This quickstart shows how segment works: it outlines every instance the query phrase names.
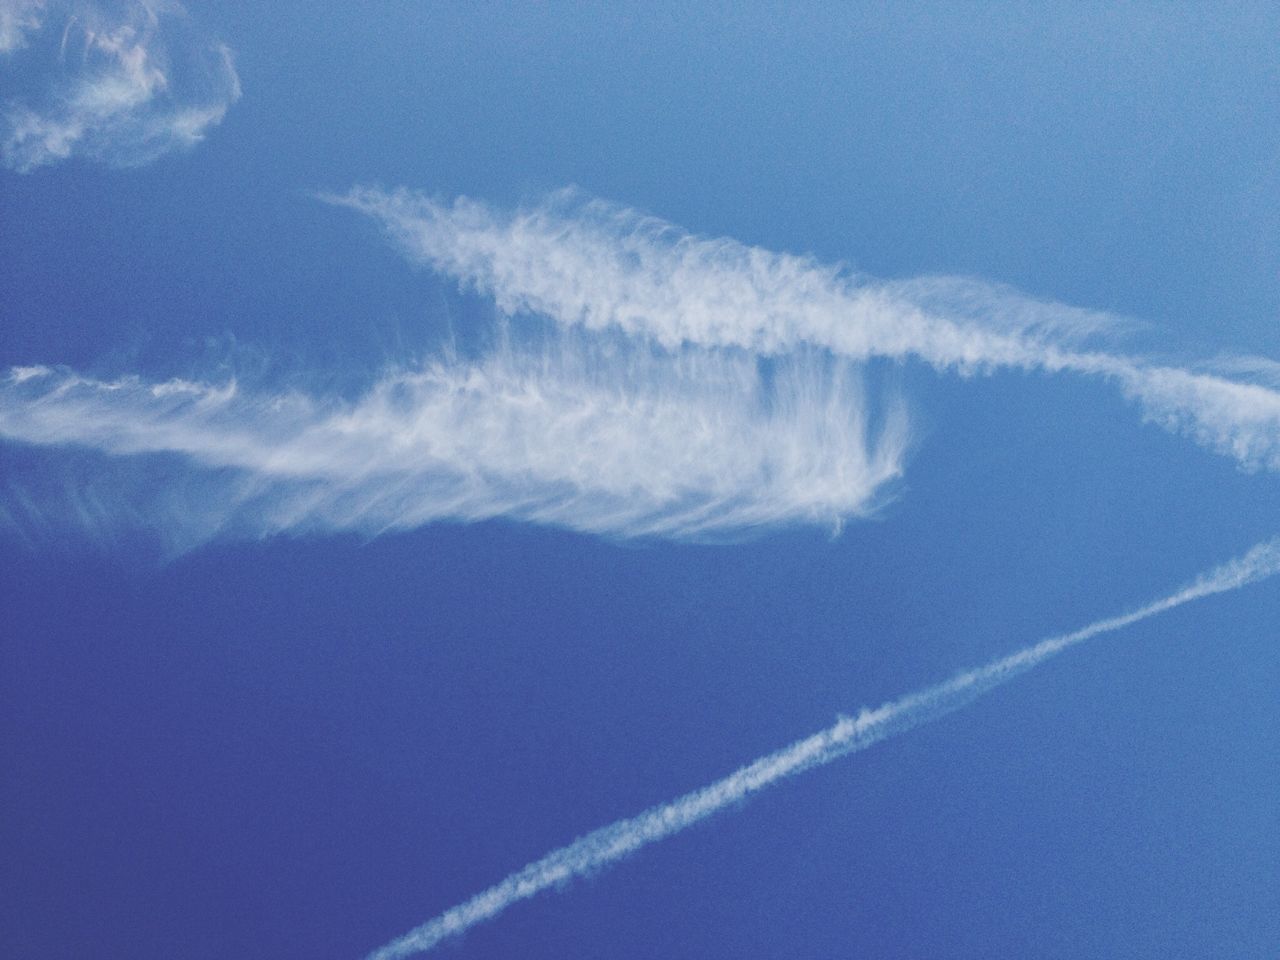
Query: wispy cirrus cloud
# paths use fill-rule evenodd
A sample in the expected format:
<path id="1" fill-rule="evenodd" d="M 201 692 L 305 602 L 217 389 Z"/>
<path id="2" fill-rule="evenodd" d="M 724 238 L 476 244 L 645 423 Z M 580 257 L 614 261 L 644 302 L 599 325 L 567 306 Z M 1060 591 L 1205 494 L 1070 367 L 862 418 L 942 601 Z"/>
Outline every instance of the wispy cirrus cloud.
<path id="1" fill-rule="evenodd" d="M 0 157 L 8 168 L 24 173 L 77 155 L 121 167 L 143 165 L 166 153 L 195 146 L 222 118 L 242 92 L 229 47 L 203 34 L 178 4 L 161 0 L 130 0 L 114 3 L 71 2 L 67 0 L 0 0 L 0 50 L 12 53 L 3 68 L 21 82 L 26 94 L 9 98 L 4 107 Z"/>
<path id="2" fill-rule="evenodd" d="M 979 281 L 930 278 L 881 284 L 797 257 L 686 235 L 672 226 L 602 204 L 561 197 L 530 211 L 502 215 L 467 200 L 445 205 L 412 193 L 359 190 L 335 200 L 373 216 L 412 257 L 492 297 L 517 328 L 533 313 L 559 332 L 542 343 L 506 344 L 472 361 L 452 354 L 382 375 L 356 401 L 242 384 L 221 386 L 134 376 L 102 381 L 44 368 L 16 368 L 0 386 L 0 437 L 40 446 L 94 451 L 110 458 L 176 457 L 183 481 L 176 488 L 199 490 L 198 500 L 147 497 L 145 479 L 89 498 L 85 486 L 62 498 L 63 511 L 91 529 L 121 514 L 163 532 L 165 541 L 184 547 L 222 533 L 254 537 L 282 531 L 402 529 L 441 519 L 467 520 L 501 516 L 608 535 L 719 539 L 790 522 L 837 526 L 873 511 L 903 467 L 910 437 L 902 401 L 862 374 L 877 358 L 922 360 L 939 369 L 966 372 L 1004 367 L 1084 374 L 1114 382 L 1153 420 L 1249 465 L 1280 469 L 1280 393 L 1265 384 L 1266 361 L 1216 364 L 1198 369 L 1148 363 L 1089 345 L 1112 339 L 1120 326 L 1105 314 L 1043 303 Z M 59 513 L 47 491 L 40 497 L 16 490 L 17 516 L 44 520 Z"/>
<path id="3" fill-rule="evenodd" d="M 669 354 L 616 340 L 603 343 L 562 335 L 536 346 L 501 346 L 473 362 L 446 355 L 423 367 L 386 374 L 354 401 L 177 380 L 150 382 L 132 376 L 107 382 L 47 368 L 15 368 L 0 386 L 0 437 L 25 443 L 94 451 L 116 457 L 163 455 L 180 458 L 186 484 L 199 483 L 200 507 L 188 513 L 181 502 L 148 518 L 170 541 L 191 542 L 221 533 L 260 536 L 283 531 L 403 529 L 438 520 L 474 520 L 501 516 L 607 535 L 700 539 L 734 537 L 759 528 L 789 523 L 834 526 L 872 512 L 902 468 L 908 438 L 903 405 L 883 389 L 873 401 L 855 366 L 813 355 L 791 357 L 766 370 L 748 354 L 692 348 Z M 35 520 L 57 506 L 26 497 Z M 81 521 L 94 518 L 76 497 Z M 121 510 L 136 518 L 120 489 Z"/>
<path id="4" fill-rule="evenodd" d="M 1055 362 L 1062 343 L 1105 330 L 1110 322 L 1104 314 L 1033 301 L 1005 288 L 957 278 L 917 278 L 900 284 L 879 282 L 809 258 L 752 247 L 727 238 L 702 238 L 664 221 L 566 190 L 552 195 L 544 203 L 506 212 L 464 197 L 446 204 L 416 191 L 357 188 L 344 195 L 324 195 L 322 199 L 371 215 L 406 256 L 493 298 L 504 312 L 535 314 L 588 330 L 616 330 L 673 348 L 686 344 L 733 347 L 773 356 L 807 344 L 854 359 L 918 357 L 937 367 L 967 370 L 997 366 L 1033 366 Z"/>
<path id="5" fill-rule="evenodd" d="M 28 36 L 40 29 L 43 10 L 46 5 L 46 0 L 0 0 L 0 55 L 17 50 L 26 45 Z"/>
<path id="6" fill-rule="evenodd" d="M 1088 375 L 1114 382 L 1154 420 L 1250 467 L 1280 470 L 1280 394 L 1257 378 L 1238 380 L 1147 361 L 1088 345 L 1116 331 L 1119 323 L 1105 314 L 1026 298 L 1007 288 L 967 279 L 926 277 L 886 283 L 804 257 L 772 252 L 726 239 L 697 237 L 658 219 L 566 192 L 537 205 L 506 213 L 465 198 L 447 204 L 413 191 L 360 188 L 328 200 L 370 215 L 410 258 L 493 298 L 505 312 L 537 314 L 569 327 L 592 331 L 615 330 L 674 349 L 686 344 L 738 348 L 773 357 L 803 347 L 820 348 L 857 362 L 876 357 L 919 360 L 941 370 L 976 371 L 1004 367 Z"/>

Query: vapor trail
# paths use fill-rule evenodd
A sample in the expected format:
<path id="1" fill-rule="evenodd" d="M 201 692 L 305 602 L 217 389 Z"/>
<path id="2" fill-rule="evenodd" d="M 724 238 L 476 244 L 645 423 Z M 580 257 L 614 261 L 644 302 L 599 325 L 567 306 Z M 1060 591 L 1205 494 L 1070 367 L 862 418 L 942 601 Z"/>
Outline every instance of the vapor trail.
<path id="1" fill-rule="evenodd" d="M 555 885 L 604 867 L 647 845 L 674 834 L 780 780 L 862 749 L 952 712 L 1070 647 L 1203 597 L 1231 591 L 1280 572 L 1280 536 L 1204 574 L 1184 588 L 1126 614 L 1100 620 L 1073 632 L 1048 638 L 1009 655 L 872 710 L 864 708 L 856 718 L 842 717 L 832 726 L 751 763 L 712 784 L 588 834 L 517 871 L 499 883 L 371 953 L 366 960 L 393 960 L 428 951 L 447 939 L 503 912 L 506 908 Z"/>

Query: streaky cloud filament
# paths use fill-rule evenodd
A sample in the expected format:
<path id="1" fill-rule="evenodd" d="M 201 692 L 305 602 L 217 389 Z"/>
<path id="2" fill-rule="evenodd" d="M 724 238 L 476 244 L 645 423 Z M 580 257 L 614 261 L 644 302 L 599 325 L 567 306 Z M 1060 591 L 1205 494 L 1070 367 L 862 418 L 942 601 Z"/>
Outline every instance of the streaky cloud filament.
<path id="1" fill-rule="evenodd" d="M 982 695 L 1068 649 L 1097 636 L 1113 632 L 1192 601 L 1239 588 L 1280 573 L 1280 537 L 1258 545 L 1241 556 L 1207 572 L 1182 589 L 1128 613 L 1099 620 L 1075 631 L 1045 639 L 979 667 L 963 671 L 943 682 L 872 709 L 864 709 L 855 717 L 840 717 L 834 725 L 746 765 L 714 783 L 590 833 L 528 865 L 493 886 L 369 954 L 366 960 L 396 960 L 431 950 L 444 941 L 497 916 L 516 903 L 569 880 L 603 868 L 648 845 L 671 836 L 788 777 L 828 763 L 956 711 Z"/>
<path id="2" fill-rule="evenodd" d="M 808 257 L 770 251 L 726 238 L 705 238 L 636 211 L 562 191 L 542 203 L 508 212 L 463 197 L 446 204 L 414 191 L 356 188 L 343 195 L 322 198 L 371 217 L 408 258 L 491 298 L 506 313 L 544 316 L 567 328 L 597 332 L 612 330 L 677 349 L 687 345 L 743 349 L 762 356 L 781 356 L 807 345 L 859 363 L 874 357 L 920 361 L 939 370 L 967 372 L 1010 369 L 1083 375 L 1111 382 L 1140 407 L 1145 417 L 1249 468 L 1280 471 L 1280 392 L 1258 381 L 1257 370 L 1236 362 L 1234 372 L 1253 377 L 1245 381 L 1088 347 L 1126 326 L 1116 316 L 1025 297 L 1005 286 L 964 278 L 926 276 L 886 282 Z"/>

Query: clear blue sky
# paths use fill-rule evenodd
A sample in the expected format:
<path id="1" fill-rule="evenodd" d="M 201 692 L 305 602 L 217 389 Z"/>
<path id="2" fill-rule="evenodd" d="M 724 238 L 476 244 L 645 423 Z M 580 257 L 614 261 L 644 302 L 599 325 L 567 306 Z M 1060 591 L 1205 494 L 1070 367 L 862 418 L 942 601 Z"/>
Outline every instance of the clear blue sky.
<path id="1" fill-rule="evenodd" d="M 396 486 L 349 524 L 337 498 L 321 520 L 279 521 L 309 491 L 365 491 L 353 473 L 276 485 L 210 445 L 260 428 L 269 450 L 293 436 L 259 398 L 306 394 L 321 406 L 357 402 L 389 367 L 414 369 L 454 343 L 468 364 L 493 354 L 503 312 L 482 282 L 406 255 L 366 218 L 316 198 L 360 185 L 475 198 L 502 216 L 566 185 L 690 230 L 891 280 L 962 274 L 1134 323 L 1090 342 L 1108 354 L 1273 387 L 1276 375 L 1238 357 L 1280 357 L 1280 13 L 1270 5 L 1098 5 L 462 5 L 373 2 L 334 8 L 212 0 L 139 34 L 164 60 L 175 101 L 226 108 L 187 144 L 126 113 L 24 173 L 12 150 L 0 172 L 0 370 L 46 366 L 57 372 L 4 386 L 0 407 L 0 906 L 0 954 L 17 958 L 358 957 L 578 835 L 694 788 L 865 705 L 876 705 L 1047 636 L 1142 604 L 1277 532 L 1276 420 L 1255 432 L 1274 459 L 1249 464 L 1143 416 L 1153 409 L 1088 373 L 999 368 L 964 375 L 909 357 L 877 357 L 865 373 L 875 427 L 897 397 L 908 419 L 900 476 L 876 489 L 874 517 L 847 510 L 842 528 L 785 517 L 713 544 L 568 521 L 532 524 L 521 508 L 385 525 L 405 507 Z M 1197 603 L 1074 651 L 957 714 L 800 778 L 565 890 L 518 906 L 445 950 L 462 958 L 1269 957 L 1280 951 L 1280 656 L 1275 582 Z M 170 423 L 145 397 L 116 408 L 95 395 L 53 429 L 12 425 L 38 408 L 41 380 L 239 381 L 247 399 L 220 419 L 183 420 L 192 447 L 124 451 L 120 436 Z M 67 9 L 51 1 L 24 46 L 0 54 L 8 142 L 18 106 L 56 111 L 90 54 L 55 60 Z M 720 411 L 728 386 L 702 394 L 659 358 L 655 378 L 624 386 Z M 593 445 L 536 492 L 571 503 L 600 467 Z M 550 435 L 505 433 L 508 444 L 568 459 Z M 697 464 L 757 449 L 736 436 L 690 455 Z M 518 498 L 532 470 L 520 467 L 484 496 Z M 512 336 L 547 322 L 519 313 Z"/>

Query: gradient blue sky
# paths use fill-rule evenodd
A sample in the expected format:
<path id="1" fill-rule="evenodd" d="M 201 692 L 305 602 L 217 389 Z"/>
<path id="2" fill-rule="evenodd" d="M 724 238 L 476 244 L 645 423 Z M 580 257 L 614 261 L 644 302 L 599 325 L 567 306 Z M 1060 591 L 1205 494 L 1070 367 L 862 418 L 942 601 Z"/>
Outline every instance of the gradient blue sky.
<path id="1" fill-rule="evenodd" d="M 181 456 L 120 457 L 74 445 L 0 438 L 0 777 L 0 954 L 15 957 L 358 957 L 582 833 L 692 789 L 865 705 L 876 705 L 1043 637 L 1143 604 L 1277 532 L 1278 479 L 1143 419 L 1143 408 L 1097 377 L 1003 369 L 962 376 L 912 360 L 875 359 L 868 381 L 901 397 L 911 420 L 903 470 L 872 520 L 770 526 L 729 545 L 588 534 L 513 519 L 428 523 L 407 531 L 228 532 L 175 553 L 164 547 L 173 515 L 149 515 L 157 491 L 217 497 L 232 466 L 193 481 Z M 28 172 L 0 168 L 0 368 L 64 365 L 90 377 L 205 378 L 354 398 L 389 365 L 411 365 L 452 339 L 465 357 L 484 356 L 495 336 L 495 301 L 407 258 L 367 219 L 316 198 L 363 183 L 515 209 L 566 185 L 709 236 L 844 264 L 885 280 L 958 273 L 1135 322 L 1105 341 L 1111 352 L 1184 368 L 1226 357 L 1280 357 L 1280 15 L 1271 5 L 849 5 L 482 5 L 374 2 L 336 9 L 210 0 L 166 36 L 196 95 L 214 90 L 191 49 L 227 45 L 243 92 L 200 140 L 126 168 L 80 152 Z M 1075 651 L 955 715 L 785 785 L 594 877 L 522 905 L 445 949 L 454 957 L 1265 957 L 1280 951 L 1280 661 L 1273 582 L 1192 605 Z M 30 49 L 0 55 L 6 104 L 67 79 Z"/>

